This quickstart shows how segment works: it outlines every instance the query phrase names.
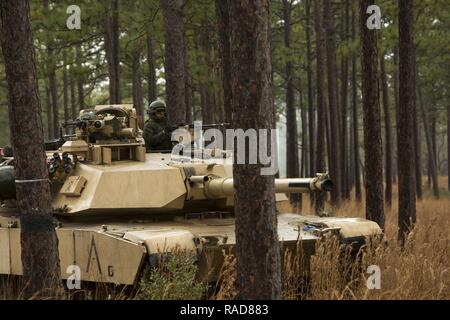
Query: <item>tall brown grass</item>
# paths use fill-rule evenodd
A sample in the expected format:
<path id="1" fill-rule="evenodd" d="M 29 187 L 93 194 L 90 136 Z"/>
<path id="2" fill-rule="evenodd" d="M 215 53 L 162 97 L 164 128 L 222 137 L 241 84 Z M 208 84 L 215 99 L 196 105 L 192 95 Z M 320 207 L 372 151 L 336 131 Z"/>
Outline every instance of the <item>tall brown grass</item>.
<path id="1" fill-rule="evenodd" d="M 301 267 L 302 253 L 300 249 L 297 255 L 284 254 L 283 287 L 283 299 L 330 299 L 337 300 L 348 299 L 369 300 L 388 299 L 450 299 L 450 194 L 442 187 L 440 199 L 434 198 L 429 190 L 425 188 L 424 197 L 417 202 L 417 222 L 402 248 L 397 241 L 397 190 L 394 186 L 392 207 L 385 210 L 386 220 L 386 228 L 385 233 L 388 243 L 379 240 L 367 243 L 359 252 L 358 259 L 353 257 L 348 248 L 344 248 L 333 238 L 317 242 L 315 255 L 311 259 L 309 275 Z M 338 210 L 328 209 L 330 215 L 356 217 L 364 217 L 364 202 L 356 203 L 353 195 L 351 200 L 342 204 Z M 214 298 L 227 299 L 234 297 L 234 274 L 226 269 L 227 276 L 223 281 L 223 285 Z M 369 275 L 366 268 L 372 265 L 379 266 L 381 273 L 381 289 L 368 289 L 367 282 Z M 312 213 L 308 196 L 303 196 L 303 212 Z M 440 186 L 447 186 L 447 180 L 441 177 Z M 288 212 L 290 208 L 286 206 L 280 210 Z M 230 268 L 234 268 L 234 263 L 229 263 Z"/>

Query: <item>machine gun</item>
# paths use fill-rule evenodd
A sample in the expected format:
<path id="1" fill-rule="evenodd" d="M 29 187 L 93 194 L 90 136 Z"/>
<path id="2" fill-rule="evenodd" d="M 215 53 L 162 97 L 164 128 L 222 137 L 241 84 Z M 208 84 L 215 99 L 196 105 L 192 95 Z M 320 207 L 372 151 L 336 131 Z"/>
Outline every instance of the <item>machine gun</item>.
<path id="1" fill-rule="evenodd" d="M 51 151 L 58 150 L 66 141 L 65 136 L 64 136 L 62 131 L 62 127 L 60 127 L 59 132 L 59 138 L 54 140 L 46 141 L 44 143 L 44 150 L 47 151 Z"/>
<path id="2" fill-rule="evenodd" d="M 215 128 L 226 128 L 230 126 L 230 123 L 226 123 L 210 124 L 202 124 L 198 125 L 194 123 L 195 124 L 186 124 L 182 123 L 171 127 L 173 131 L 174 130 L 180 128 L 187 128 L 192 129 L 196 127 L 200 127 L 204 130 Z"/>
<path id="3" fill-rule="evenodd" d="M 84 140 L 88 143 L 95 143 L 107 140 L 109 141 L 114 140 L 122 142 L 126 141 L 127 143 L 130 139 L 134 140 L 137 136 L 137 120 L 135 115 L 132 110 L 128 110 L 121 107 L 113 106 L 98 106 L 94 109 L 82 110 L 78 119 L 65 123 L 65 127 L 75 127 L 75 135 L 69 136 L 72 138 L 76 138 Z"/>

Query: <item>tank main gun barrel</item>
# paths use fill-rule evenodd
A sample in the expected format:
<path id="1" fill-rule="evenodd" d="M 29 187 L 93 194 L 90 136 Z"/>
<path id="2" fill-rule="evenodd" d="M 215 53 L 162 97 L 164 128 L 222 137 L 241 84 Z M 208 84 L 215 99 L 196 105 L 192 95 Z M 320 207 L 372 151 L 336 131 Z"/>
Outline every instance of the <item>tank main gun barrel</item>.
<path id="1" fill-rule="evenodd" d="M 329 178 L 327 174 L 319 174 L 313 178 L 299 178 L 279 179 L 275 179 L 275 193 L 298 193 L 321 192 L 327 192 L 332 190 L 334 186 L 333 182 Z M 199 183 L 203 184 L 207 198 L 214 199 L 221 198 L 234 195 L 234 191 L 233 178 L 229 177 L 222 177 L 216 178 L 212 176 L 190 176 L 189 181 L 193 183 Z"/>

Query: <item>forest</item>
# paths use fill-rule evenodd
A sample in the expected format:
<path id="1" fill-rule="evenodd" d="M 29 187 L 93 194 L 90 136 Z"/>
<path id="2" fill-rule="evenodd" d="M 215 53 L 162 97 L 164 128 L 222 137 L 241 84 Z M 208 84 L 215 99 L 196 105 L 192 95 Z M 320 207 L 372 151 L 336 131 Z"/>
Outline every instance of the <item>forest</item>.
<path id="1" fill-rule="evenodd" d="M 310 282 L 303 284 L 297 257 L 274 253 L 275 235 L 268 226 L 264 244 L 247 254 L 245 245 L 255 240 L 256 235 L 246 235 L 253 224 L 271 226 L 275 211 L 261 204 L 275 202 L 267 195 L 274 192 L 274 177 L 253 178 L 258 166 L 235 166 L 233 171 L 236 188 L 236 237 L 243 242 L 237 245 L 236 258 L 226 256 L 222 282 L 215 289 L 193 286 L 193 297 L 183 291 L 189 284 L 165 277 L 174 270 L 154 275 L 157 284 L 145 283 L 141 292 L 154 299 L 183 299 L 196 297 L 216 299 L 449 299 L 450 194 L 450 3 L 446 0 L 265 0 L 261 1 L 227 0 L 81 0 L 76 2 L 65 0 L 21 0 L 16 8 L 6 0 L 0 0 L 3 54 L 0 58 L 0 145 L 17 148 L 33 141 L 23 136 L 23 143 L 13 143 L 11 132 L 19 128 L 13 121 L 22 121 L 11 105 L 6 47 L 7 15 L 21 8 L 28 11 L 35 63 L 37 108 L 21 108 L 40 115 L 43 140 L 49 141 L 61 138 L 63 125 L 77 119 L 81 110 L 101 105 L 133 104 L 139 125 L 143 129 L 149 104 L 157 99 L 166 101 L 168 117 L 173 125 L 193 123 L 200 120 L 205 124 L 229 123 L 236 128 L 278 128 L 279 178 L 315 177 L 317 173 L 328 173 L 335 186 L 329 195 L 293 193 L 282 206 L 285 211 L 313 215 L 362 217 L 377 223 L 390 243 L 388 247 L 376 242 L 366 244 L 367 250 L 359 264 L 352 264 L 343 272 L 339 266 L 339 245 L 329 239 L 317 245 L 315 256 L 311 258 Z M 382 269 L 382 290 L 366 289 L 367 273 L 358 274 L 360 282 L 341 275 L 358 273 L 357 269 L 377 264 Z M 272 266 L 263 268 L 255 259 L 259 252 Z M 8 297 L 7 282 L 0 282 L 0 299 Z M 181 259 L 187 278 L 196 272 Z M 257 216 L 245 217 L 238 212 L 253 212 Z M 17 195 L 30 190 L 25 184 Z M 248 276 L 251 268 L 255 270 L 253 281 Z M 34 123 L 32 118 L 23 118 L 24 122 Z M 255 79 L 255 88 L 246 82 Z M 172 291 L 163 291 L 163 286 L 172 287 Z"/>

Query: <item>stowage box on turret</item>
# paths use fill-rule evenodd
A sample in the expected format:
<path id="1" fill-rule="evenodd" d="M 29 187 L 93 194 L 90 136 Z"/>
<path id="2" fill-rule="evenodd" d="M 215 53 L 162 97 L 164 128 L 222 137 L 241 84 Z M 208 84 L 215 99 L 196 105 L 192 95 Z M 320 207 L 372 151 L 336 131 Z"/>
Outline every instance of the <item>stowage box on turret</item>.
<path id="1" fill-rule="evenodd" d="M 175 248 L 191 250 L 197 258 L 200 273 L 213 280 L 217 277 L 223 261 L 222 250 L 235 244 L 233 205 L 232 159 L 226 151 L 220 159 L 214 158 L 173 156 L 169 153 L 146 153 L 135 110 L 131 105 L 110 105 L 80 112 L 79 118 L 71 124 L 75 133 L 56 150 L 48 153 L 48 169 L 52 187 L 56 231 L 59 239 L 59 251 L 62 278 L 68 278 L 67 268 L 72 265 L 80 266 L 81 280 L 128 285 L 135 284 L 146 265 L 155 262 L 154 255 L 171 252 Z M 315 242 L 327 233 L 335 233 L 341 241 L 361 243 L 368 237 L 380 235 L 381 231 L 377 224 L 364 219 L 308 216 L 288 213 L 278 213 L 278 237 L 285 245 L 294 244 L 300 239 L 307 253 L 313 254 Z M 0 212 L 0 274 L 11 275 L 21 275 L 20 221 L 14 203 L 14 158 L 8 158 L 0 165 L 0 199 L 4 202 Z M 310 178 L 288 179 L 276 179 L 275 184 L 278 199 L 282 199 L 285 193 L 325 192 L 330 190 L 332 183 L 325 174 Z"/>

